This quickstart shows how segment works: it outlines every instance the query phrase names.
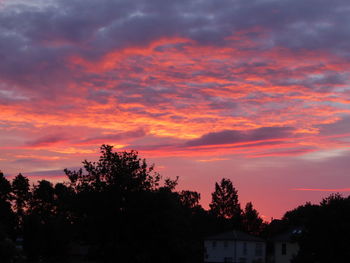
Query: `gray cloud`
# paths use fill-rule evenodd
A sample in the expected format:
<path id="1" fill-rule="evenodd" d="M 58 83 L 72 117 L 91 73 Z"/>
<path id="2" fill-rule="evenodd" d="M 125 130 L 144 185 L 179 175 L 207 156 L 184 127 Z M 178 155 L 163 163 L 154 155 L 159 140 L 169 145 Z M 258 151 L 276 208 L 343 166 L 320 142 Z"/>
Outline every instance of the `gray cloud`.
<path id="1" fill-rule="evenodd" d="M 82 95 L 69 88 L 69 83 L 89 82 L 99 89 L 112 76 L 93 76 L 86 73 L 81 73 L 79 68 L 71 69 L 67 59 L 73 55 L 78 55 L 91 61 L 96 61 L 108 52 L 128 46 L 143 46 L 156 39 L 163 37 L 183 37 L 191 39 L 199 44 L 215 46 L 236 45 L 241 49 L 267 50 L 274 47 L 284 47 L 299 50 L 321 50 L 340 55 L 344 58 L 350 57 L 349 45 L 350 33 L 347 26 L 350 22 L 348 14 L 350 3 L 344 0 L 331 2 L 324 0 L 248 1 L 242 0 L 185 0 L 176 1 L 164 0 L 54 0 L 45 5 L 38 6 L 22 3 L 10 5 L 0 10 L 0 79 L 9 86 L 19 86 L 23 89 L 29 90 L 33 98 L 38 97 L 52 98 L 67 94 L 74 96 Z M 268 60 L 243 64 L 238 62 L 229 69 L 227 64 L 222 66 L 220 78 L 234 80 L 230 70 L 243 70 L 242 74 L 257 73 L 261 76 L 277 76 L 275 82 L 279 84 L 282 80 L 278 76 L 288 74 L 288 68 L 284 73 L 281 68 L 277 71 L 268 67 L 264 72 L 260 69 L 269 64 Z M 341 76 L 331 72 L 322 79 L 316 80 L 306 77 L 297 83 L 290 83 L 296 80 L 285 80 L 283 84 L 300 84 L 320 92 L 326 91 L 333 85 L 343 84 L 347 80 L 347 76 Z M 133 93 L 146 94 L 140 100 L 146 104 L 167 102 L 166 96 L 153 96 L 160 91 L 153 91 L 138 79 L 130 80 L 130 87 L 118 86 L 120 90 L 132 89 Z M 87 88 L 86 99 L 105 104 L 113 94 Z M 243 32 L 244 36 L 258 45 L 248 46 L 238 40 L 227 42 L 226 38 L 237 32 Z M 168 69 L 167 75 L 188 82 L 195 75 Z M 125 71 L 142 72 L 144 67 L 135 65 L 145 63 L 140 61 Z M 207 72 L 198 72 L 199 76 L 218 76 L 218 72 L 211 72 L 209 68 Z M 150 86 L 155 82 L 161 85 L 161 80 L 150 77 L 147 81 Z M 261 28 L 262 33 L 248 30 L 257 27 Z M 112 77 L 117 80 L 122 68 Z M 130 99 L 117 94 L 121 101 Z M 220 106 L 214 103 L 210 106 L 215 109 Z M 177 92 L 175 86 L 173 91 L 167 91 L 163 93 Z M 183 48 L 180 44 L 177 49 Z"/>
<path id="2" fill-rule="evenodd" d="M 187 142 L 187 146 L 215 145 L 220 144 L 226 144 L 255 141 L 272 139 L 287 138 L 291 137 L 294 129 L 290 127 L 264 127 L 256 129 L 244 131 L 234 130 L 227 130 L 219 132 L 208 133 L 197 139 L 191 140 Z"/>
<path id="3" fill-rule="evenodd" d="M 320 134 L 322 135 L 326 135 L 345 134 L 350 133 L 350 115 L 346 115 L 337 121 L 333 123 L 320 125 L 316 126 L 320 129 Z"/>
<path id="4" fill-rule="evenodd" d="M 120 141 L 121 140 L 134 139 L 138 138 L 143 137 L 146 135 L 146 131 L 142 129 L 138 129 L 138 130 L 131 131 L 119 133 L 104 135 L 94 137 L 90 137 L 83 140 L 81 140 L 77 142 L 78 144 L 85 143 L 100 143 L 102 144 L 112 140 Z"/>
<path id="5" fill-rule="evenodd" d="M 112 48 L 122 47 L 126 45 L 138 45 L 146 43 L 162 36 L 179 36 L 188 37 L 203 43 L 224 43 L 224 38 L 235 32 L 256 26 L 264 28 L 270 32 L 268 40 L 261 40 L 269 45 L 279 45 L 297 48 L 323 48 L 332 49 L 342 53 L 349 53 L 347 42 L 350 38 L 350 34 L 347 26 L 350 21 L 347 11 L 350 5 L 346 0 L 332 2 L 321 0 L 252 1 L 212 0 L 203 1 L 199 0 L 182 1 L 138 0 L 129 1 L 123 0 L 60 0 L 44 7 L 27 6 L 23 4 L 9 7 L 0 11 L 1 38 L 2 50 L 20 51 L 25 49 L 48 48 L 46 57 L 61 52 L 65 53 L 74 52 L 84 53 L 91 56 L 100 54 Z M 259 39 L 255 33 L 249 33 L 251 39 Z M 66 45 L 56 47 L 52 45 L 57 41 Z"/>

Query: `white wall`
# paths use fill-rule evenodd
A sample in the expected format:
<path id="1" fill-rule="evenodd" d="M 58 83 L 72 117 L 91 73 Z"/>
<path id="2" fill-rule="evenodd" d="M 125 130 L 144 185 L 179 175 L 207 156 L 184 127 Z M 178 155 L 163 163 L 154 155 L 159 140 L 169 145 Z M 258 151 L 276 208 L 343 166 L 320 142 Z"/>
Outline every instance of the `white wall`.
<path id="1" fill-rule="evenodd" d="M 295 242 L 296 243 L 286 242 L 275 242 L 274 245 L 274 253 L 275 263 L 290 263 L 290 262 L 293 257 L 293 256 L 297 254 L 299 250 L 299 245 Z M 283 243 L 286 244 L 286 255 L 282 255 L 282 245 Z"/>
<path id="2" fill-rule="evenodd" d="M 266 248 L 264 242 L 237 241 L 227 241 L 227 247 L 225 247 L 225 241 L 212 241 L 207 240 L 204 244 L 207 257 L 203 258 L 205 262 L 225 262 L 225 258 L 232 258 L 232 262 L 245 262 L 240 259 L 246 259 L 245 263 L 253 263 L 253 260 L 261 259 L 261 262 L 264 263 L 265 261 L 265 254 Z M 256 248 L 257 242 L 261 247 L 261 255 L 256 255 Z M 244 242 L 247 248 L 245 255 L 244 253 Z M 213 246 L 213 242 L 216 242 L 216 247 Z"/>

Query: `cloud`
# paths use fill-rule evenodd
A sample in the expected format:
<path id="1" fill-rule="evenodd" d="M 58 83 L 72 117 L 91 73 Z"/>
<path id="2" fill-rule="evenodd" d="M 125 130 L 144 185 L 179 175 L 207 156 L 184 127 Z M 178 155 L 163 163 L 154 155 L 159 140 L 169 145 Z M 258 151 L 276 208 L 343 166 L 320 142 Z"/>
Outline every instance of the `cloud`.
<path id="1" fill-rule="evenodd" d="M 196 160 L 197 162 L 208 163 L 213 162 L 226 161 L 231 159 L 225 158 L 213 158 L 211 159 L 204 159 Z"/>
<path id="2" fill-rule="evenodd" d="M 186 1 L 156 1 L 138 0 L 132 1 L 94 0 L 50 1 L 46 4 L 41 1 L 32 4 L 21 1 L 16 4 L 8 5 L 0 11 L 0 47 L 3 62 L 0 68 L 0 73 L 3 78 L 22 83 L 29 79 L 42 84 L 43 90 L 53 77 L 63 83 L 75 77 L 66 66 L 65 59 L 73 54 L 78 54 L 87 59 L 96 60 L 111 51 L 133 46 L 144 46 L 158 39 L 178 37 L 190 39 L 201 45 L 225 46 L 233 43 L 226 40 L 237 32 L 257 44 L 256 48 L 242 39 L 235 39 L 235 45 L 247 50 L 252 49 L 266 50 L 275 47 L 282 47 L 295 49 L 326 50 L 345 56 L 350 56 L 347 46 L 350 36 L 347 26 L 350 20 L 346 11 L 349 7 L 348 1 L 338 1 L 331 4 L 327 1 L 311 0 L 306 2 L 301 0 L 251 2 L 223 0 L 219 3 L 215 0 L 201 1 L 194 0 Z M 41 80 L 34 72 L 42 71 Z M 55 88 L 62 90 L 62 84 Z M 260 30 L 251 31 L 252 27 Z"/>
<path id="3" fill-rule="evenodd" d="M 3 131 L 1 145 L 15 149 L 43 149 L 68 154 L 90 154 L 98 144 L 110 142 L 164 156 L 197 154 L 204 160 L 222 152 L 250 157 L 287 156 L 338 149 L 346 138 L 334 139 L 347 131 L 347 117 L 349 113 L 349 92 L 350 66 L 348 43 L 350 34 L 347 28 L 349 3 L 345 1 L 330 2 L 317 0 L 256 1 L 232 0 L 184 1 L 70 0 L 32 1 L 7 1 L 0 11 L 0 124 Z M 308 154 L 319 160 L 321 155 Z M 49 135 L 38 138 L 38 132 Z"/>
<path id="4" fill-rule="evenodd" d="M 27 142 L 27 145 L 30 147 L 43 147 L 51 146 L 55 144 L 60 144 L 68 141 L 68 139 L 67 135 L 61 134 L 52 134 L 54 135 L 49 135 L 41 137 L 35 140 Z"/>
<path id="5" fill-rule="evenodd" d="M 111 142 L 133 139 L 143 137 L 147 134 L 146 133 L 143 129 L 138 129 L 138 130 L 123 132 L 114 134 L 110 134 L 96 137 L 92 137 L 81 140 L 76 143 L 77 145 L 82 144 L 105 144 Z"/>
<path id="6" fill-rule="evenodd" d="M 285 138 L 291 137 L 294 129 L 290 127 L 263 127 L 256 129 L 243 131 L 233 130 L 227 130 L 219 132 L 208 133 L 197 139 L 191 140 L 187 142 L 187 146 L 217 145 L 224 144 L 230 144 L 244 142 L 252 142 L 256 141 L 276 139 Z"/>
<path id="7" fill-rule="evenodd" d="M 33 172 L 27 172 L 22 174 L 29 179 L 30 183 L 32 183 L 36 184 L 38 181 L 43 180 L 48 180 L 54 183 L 57 183 L 68 182 L 69 180 L 65 174 L 64 175 L 63 169 L 61 170 L 48 170 Z M 10 173 L 9 178 L 12 179 L 18 174 L 11 174 Z M 74 168 L 72 169 L 76 169 L 78 168 Z"/>
<path id="8" fill-rule="evenodd" d="M 293 148 L 281 150 L 276 150 L 274 149 L 270 151 L 264 152 L 264 151 L 251 154 L 247 155 L 247 157 L 254 158 L 273 157 L 293 156 L 299 156 L 299 155 L 303 156 L 306 154 L 312 153 L 318 150 L 314 148 L 304 148 L 306 147 L 302 148 L 294 149 Z"/>
<path id="9" fill-rule="evenodd" d="M 331 135 L 342 134 L 346 134 L 350 133 L 350 116 L 348 115 L 347 115 L 340 118 L 338 118 L 338 120 L 327 124 L 323 124 L 316 126 L 320 129 L 320 133 L 323 135 Z"/>
<path id="10" fill-rule="evenodd" d="M 127 132 L 112 133 L 104 135 L 100 135 L 91 137 L 91 136 L 81 140 L 78 136 L 74 135 L 69 136 L 66 134 L 54 134 L 41 137 L 27 142 L 26 145 L 31 148 L 43 147 L 48 148 L 55 146 L 62 146 L 66 145 L 73 146 L 96 145 L 119 142 L 121 141 L 125 142 L 127 140 L 140 138 L 146 136 L 146 131 L 142 129 L 136 129 L 138 130 L 125 131 Z M 64 150 L 54 149 L 52 151 L 59 152 L 64 152 Z M 75 152 L 79 152 L 79 149 L 75 149 Z M 78 133 L 80 131 L 77 129 Z"/>
<path id="11" fill-rule="evenodd" d="M 295 188 L 290 190 L 297 191 L 303 191 L 320 192 L 350 192 L 350 188 L 343 188 L 327 189 L 310 188 Z"/>

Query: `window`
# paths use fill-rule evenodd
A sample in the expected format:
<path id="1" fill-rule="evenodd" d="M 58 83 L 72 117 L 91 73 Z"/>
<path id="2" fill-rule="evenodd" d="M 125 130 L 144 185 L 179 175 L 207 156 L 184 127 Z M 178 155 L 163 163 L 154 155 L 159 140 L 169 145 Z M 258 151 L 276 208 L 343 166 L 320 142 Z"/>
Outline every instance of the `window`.
<path id="1" fill-rule="evenodd" d="M 212 242 L 212 247 L 215 248 L 216 248 L 217 244 L 217 242 L 215 241 Z"/>
<path id="2" fill-rule="evenodd" d="M 225 240 L 224 243 L 224 248 L 227 248 L 228 246 L 228 241 Z"/>
<path id="3" fill-rule="evenodd" d="M 231 257 L 225 257 L 224 260 L 224 262 L 233 262 L 233 258 Z"/>
<path id="4" fill-rule="evenodd" d="M 261 243 L 256 243 L 255 251 L 255 255 L 258 256 L 262 256 L 263 252 L 263 244 Z"/>
<path id="5" fill-rule="evenodd" d="M 287 248 L 286 243 L 282 243 L 282 252 L 281 250 L 282 254 L 282 255 L 286 255 L 287 253 Z"/>
<path id="6" fill-rule="evenodd" d="M 245 241 L 243 244 L 243 255 L 247 255 L 247 244 Z"/>

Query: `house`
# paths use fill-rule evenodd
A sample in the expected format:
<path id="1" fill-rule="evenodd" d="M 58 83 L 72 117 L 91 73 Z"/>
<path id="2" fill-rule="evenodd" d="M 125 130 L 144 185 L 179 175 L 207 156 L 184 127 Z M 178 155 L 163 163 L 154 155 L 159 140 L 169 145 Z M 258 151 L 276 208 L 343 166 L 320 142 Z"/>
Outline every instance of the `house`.
<path id="1" fill-rule="evenodd" d="M 271 238 L 272 246 L 273 244 L 272 256 L 269 262 L 274 263 L 290 263 L 293 257 L 296 256 L 299 250 L 299 246 L 297 242 L 298 237 L 302 234 L 302 228 L 290 228 L 290 229 L 282 233 Z"/>
<path id="2" fill-rule="evenodd" d="M 217 263 L 221 262 L 244 263 L 265 263 L 265 257 L 266 245 L 264 240 L 260 238 L 251 235 L 237 230 L 227 232 L 212 236 L 206 238 L 204 242 L 204 248 L 205 252 L 204 257 L 204 262 Z"/>

